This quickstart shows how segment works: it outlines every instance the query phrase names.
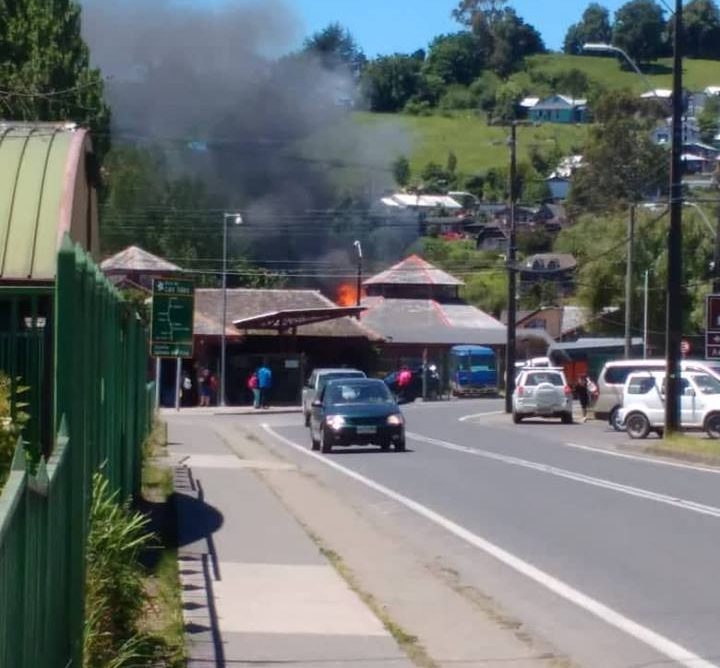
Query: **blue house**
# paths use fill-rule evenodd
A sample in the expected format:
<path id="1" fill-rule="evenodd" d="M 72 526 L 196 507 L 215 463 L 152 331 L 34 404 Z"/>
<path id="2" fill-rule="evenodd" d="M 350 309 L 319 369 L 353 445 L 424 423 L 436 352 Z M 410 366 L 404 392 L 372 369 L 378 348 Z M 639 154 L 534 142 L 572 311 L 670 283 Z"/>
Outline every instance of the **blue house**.
<path id="1" fill-rule="evenodd" d="M 542 99 L 529 110 L 529 118 L 534 122 L 573 123 L 583 123 L 588 122 L 588 108 L 586 99 L 574 99 L 568 96 L 556 94 Z"/>

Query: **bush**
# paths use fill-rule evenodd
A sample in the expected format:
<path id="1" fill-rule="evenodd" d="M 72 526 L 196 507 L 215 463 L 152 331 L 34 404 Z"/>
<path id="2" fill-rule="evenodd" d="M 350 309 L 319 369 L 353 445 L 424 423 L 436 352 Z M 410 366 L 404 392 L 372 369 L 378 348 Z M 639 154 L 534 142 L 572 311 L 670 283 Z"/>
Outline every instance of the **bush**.
<path id="1" fill-rule="evenodd" d="M 476 107 L 476 99 L 467 87 L 455 85 L 450 87 L 440 100 L 439 105 L 441 109 L 451 110 L 456 109 L 472 109 Z"/>
<path id="2" fill-rule="evenodd" d="M 151 665 L 146 640 L 137 628 L 148 600 L 144 584 L 144 570 L 139 561 L 140 553 L 154 540 L 147 528 L 149 520 L 142 514 L 131 510 L 129 501 L 122 503 L 118 498 L 118 492 L 110 492 L 108 480 L 98 472 L 93 477 L 92 499 L 86 557 L 86 613 L 84 643 L 84 668 L 121 668 L 125 666 Z"/>
<path id="3" fill-rule="evenodd" d="M 0 486 L 2 486 L 8 474 L 17 443 L 22 431 L 30 416 L 24 409 L 28 404 L 16 401 L 18 396 L 29 389 L 16 383 L 15 397 L 12 396 L 12 385 L 11 378 L 4 373 L 0 371 Z M 13 403 L 15 403 L 15 418 L 12 417 L 13 409 Z"/>
<path id="4" fill-rule="evenodd" d="M 404 108 L 404 112 L 410 115 L 419 116 L 428 116 L 432 115 L 432 109 L 429 102 L 413 98 L 407 102 Z"/>

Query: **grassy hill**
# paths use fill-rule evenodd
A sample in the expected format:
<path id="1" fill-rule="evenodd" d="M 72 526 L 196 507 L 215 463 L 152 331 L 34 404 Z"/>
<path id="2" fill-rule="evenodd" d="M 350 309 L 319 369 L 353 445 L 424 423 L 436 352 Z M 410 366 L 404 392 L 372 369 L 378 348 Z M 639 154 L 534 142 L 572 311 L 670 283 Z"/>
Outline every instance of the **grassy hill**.
<path id="1" fill-rule="evenodd" d="M 628 88 L 644 93 L 645 87 L 644 80 L 634 72 L 622 69 L 619 60 L 613 57 L 574 56 L 562 54 L 547 54 L 529 57 L 526 62 L 528 70 L 552 74 L 563 70 L 576 69 L 583 71 L 591 78 L 611 89 Z M 709 85 L 720 85 L 720 61 L 710 60 L 698 60 L 684 59 L 684 88 L 694 91 L 702 90 Z M 659 60 L 641 69 L 654 88 L 671 88 L 672 78 L 672 62 L 669 58 Z"/>

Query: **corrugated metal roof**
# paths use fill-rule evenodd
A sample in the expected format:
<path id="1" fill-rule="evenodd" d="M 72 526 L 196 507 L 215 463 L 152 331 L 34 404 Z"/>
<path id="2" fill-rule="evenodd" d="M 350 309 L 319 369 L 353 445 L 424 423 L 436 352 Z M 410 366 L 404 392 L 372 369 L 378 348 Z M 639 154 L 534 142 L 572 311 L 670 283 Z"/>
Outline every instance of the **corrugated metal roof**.
<path id="1" fill-rule="evenodd" d="M 144 271 L 151 272 L 177 272 L 182 271 L 180 267 L 137 246 L 132 245 L 103 261 L 100 266 L 104 272 L 114 272 L 127 271 L 140 272 Z"/>
<path id="2" fill-rule="evenodd" d="M 18 124 L 2 123 L 0 127 L 0 280 L 53 280 L 56 272 L 57 253 L 62 235 L 61 225 L 63 200 L 66 194 L 66 181 L 76 175 L 67 173 L 68 160 L 79 133 L 84 137 L 85 131 L 75 129 L 73 125 L 31 124 Z"/>

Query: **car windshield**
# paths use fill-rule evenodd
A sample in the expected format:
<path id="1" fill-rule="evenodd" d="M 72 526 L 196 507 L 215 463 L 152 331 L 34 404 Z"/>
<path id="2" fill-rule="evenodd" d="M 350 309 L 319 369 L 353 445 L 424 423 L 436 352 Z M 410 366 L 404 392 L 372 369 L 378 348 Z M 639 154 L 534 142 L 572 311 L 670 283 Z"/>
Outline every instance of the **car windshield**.
<path id="1" fill-rule="evenodd" d="M 370 404 L 394 403 L 392 395 L 384 383 L 344 383 L 336 382 L 327 388 L 328 395 L 325 402 L 331 405 L 354 404 Z"/>
<path id="2" fill-rule="evenodd" d="M 562 375 L 558 373 L 546 372 L 534 372 L 528 374 L 525 380 L 524 384 L 530 386 L 535 386 L 544 383 L 549 383 L 555 386 L 561 386 L 565 385 Z"/>
<path id="3" fill-rule="evenodd" d="M 699 390 L 703 394 L 707 395 L 716 394 L 720 394 L 720 381 L 716 378 L 708 374 L 695 374 L 693 379 Z"/>

